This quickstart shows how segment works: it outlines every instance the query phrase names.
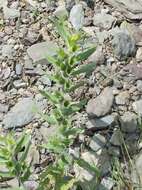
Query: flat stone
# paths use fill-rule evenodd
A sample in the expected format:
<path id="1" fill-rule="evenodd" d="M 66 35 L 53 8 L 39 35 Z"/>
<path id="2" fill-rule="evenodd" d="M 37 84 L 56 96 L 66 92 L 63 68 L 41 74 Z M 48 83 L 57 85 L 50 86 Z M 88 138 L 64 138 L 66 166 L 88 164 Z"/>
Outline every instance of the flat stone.
<path id="1" fill-rule="evenodd" d="M 142 92 L 142 80 L 138 80 L 137 83 L 137 88 L 139 92 Z"/>
<path id="2" fill-rule="evenodd" d="M 129 19 L 140 20 L 142 19 L 142 7 L 141 0 L 136 0 L 138 1 L 132 0 L 116 0 L 118 1 L 114 0 L 104 0 L 104 2 L 109 4 L 115 8 L 123 14 Z"/>
<path id="3" fill-rule="evenodd" d="M 129 101 L 130 95 L 128 91 L 124 91 L 120 93 L 115 97 L 115 101 L 117 105 L 128 105 Z"/>
<path id="4" fill-rule="evenodd" d="M 15 80 L 13 83 L 13 84 L 16 89 L 23 88 L 27 87 L 29 85 L 27 83 L 20 79 L 19 80 Z"/>
<path id="5" fill-rule="evenodd" d="M 120 60 L 124 60 L 135 55 L 136 51 L 136 45 L 134 40 L 127 32 L 123 31 L 119 32 L 116 32 L 114 35 L 112 42 L 112 44 L 114 51 L 115 56 Z"/>
<path id="6" fill-rule="evenodd" d="M 70 16 L 69 19 L 75 29 L 78 30 L 82 28 L 83 27 L 84 19 L 84 13 L 83 6 L 80 4 L 76 4 L 78 5 L 74 5 L 70 12 Z"/>
<path id="7" fill-rule="evenodd" d="M 138 119 L 137 115 L 131 112 L 125 112 L 123 116 L 122 115 L 120 120 L 121 124 L 121 130 L 127 133 L 130 133 L 135 132 L 138 128 L 138 124 L 137 119 Z"/>
<path id="8" fill-rule="evenodd" d="M 10 8 L 9 8 L 6 6 L 4 6 L 3 9 L 4 14 L 4 18 L 8 20 L 9 19 L 14 19 L 20 17 L 20 11 L 16 9 Z"/>
<path id="9" fill-rule="evenodd" d="M 108 115 L 100 118 L 97 118 L 89 120 L 86 124 L 86 127 L 89 128 L 96 127 L 97 128 L 102 127 L 106 127 L 110 126 L 115 123 L 116 119 L 116 117 L 112 115 Z"/>
<path id="10" fill-rule="evenodd" d="M 132 105 L 135 112 L 140 116 L 142 116 L 142 99 L 140 100 L 139 100 L 133 103 Z"/>
<path id="11" fill-rule="evenodd" d="M 57 46 L 52 42 L 40 42 L 42 43 L 38 43 L 33 45 L 27 49 L 27 52 L 29 56 L 33 61 L 35 63 L 39 63 L 37 64 L 43 63 L 47 63 L 46 56 L 47 55 L 49 54 L 51 56 L 55 55 L 57 50 Z"/>
<path id="12" fill-rule="evenodd" d="M 13 107 L 12 108 L 4 117 L 3 122 L 3 126 L 6 128 L 13 128 L 20 127 L 24 126 L 29 123 L 34 119 L 35 114 L 33 110 L 34 105 L 35 106 L 34 102 L 32 98 L 24 98 L 21 100 Z"/>
<path id="13" fill-rule="evenodd" d="M 13 46 L 11 45 L 3 45 L 2 50 L 2 56 L 5 57 L 11 58 L 13 53 L 13 48 L 12 50 Z"/>
<path id="14" fill-rule="evenodd" d="M 113 104 L 114 97 L 113 93 L 112 88 L 106 87 L 102 92 L 97 98 L 93 99 L 90 100 L 87 105 L 87 112 L 89 116 L 94 117 L 100 117 L 106 115 L 110 111 Z"/>
<path id="15" fill-rule="evenodd" d="M 103 29 L 109 30 L 112 26 L 112 25 L 116 20 L 116 18 L 109 14 L 103 13 L 97 13 L 99 14 L 95 14 L 94 17 L 93 21 L 94 25 Z"/>
<path id="16" fill-rule="evenodd" d="M 106 140 L 105 137 L 99 134 L 95 134 L 91 140 L 89 146 L 92 150 L 96 152 L 104 148 L 105 144 L 106 144 Z"/>

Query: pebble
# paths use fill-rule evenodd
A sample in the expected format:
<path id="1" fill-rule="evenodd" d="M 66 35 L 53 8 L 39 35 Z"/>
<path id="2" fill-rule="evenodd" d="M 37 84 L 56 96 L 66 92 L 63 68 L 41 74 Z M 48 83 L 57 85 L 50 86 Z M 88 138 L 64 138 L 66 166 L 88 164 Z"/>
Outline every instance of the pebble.
<path id="1" fill-rule="evenodd" d="M 16 75 L 21 75 L 22 73 L 23 67 L 19 62 L 17 65 L 16 63 L 15 69 Z"/>
<path id="2" fill-rule="evenodd" d="M 131 112 L 125 112 L 123 116 L 121 116 L 121 121 L 120 119 L 121 123 L 121 129 L 123 132 L 130 133 L 134 132 L 138 129 L 138 125 L 137 120 L 138 119 L 137 115 Z"/>
<path id="3" fill-rule="evenodd" d="M 96 26 L 102 29 L 109 30 L 112 26 L 112 25 L 116 20 L 116 18 L 109 14 L 107 14 L 103 12 L 101 13 L 95 14 L 93 20 L 94 26 Z"/>
<path id="4" fill-rule="evenodd" d="M 105 115 L 110 111 L 113 104 L 114 96 L 113 97 L 113 92 L 112 88 L 108 87 L 106 87 L 97 98 L 93 99 L 90 100 L 87 105 L 87 112 L 89 116 L 94 117 L 100 117 Z"/>

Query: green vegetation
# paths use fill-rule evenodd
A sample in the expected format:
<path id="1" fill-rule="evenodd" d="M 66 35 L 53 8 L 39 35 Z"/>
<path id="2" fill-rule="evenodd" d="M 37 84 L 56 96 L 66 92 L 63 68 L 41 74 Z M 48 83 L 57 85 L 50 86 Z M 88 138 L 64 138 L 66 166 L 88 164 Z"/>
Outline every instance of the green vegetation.
<path id="1" fill-rule="evenodd" d="M 67 190 L 71 188 L 74 184 L 77 184 L 78 180 L 75 175 L 70 172 L 73 165 L 75 163 L 81 166 L 84 166 L 94 171 L 94 172 L 98 172 L 95 166 L 90 166 L 83 160 L 74 156 L 69 153 L 69 148 L 74 145 L 75 140 L 77 140 L 79 134 L 83 132 L 83 129 L 77 128 L 74 124 L 73 120 L 73 116 L 82 109 L 86 103 L 85 97 L 81 97 L 79 101 L 74 100 L 73 95 L 76 89 L 77 89 L 85 84 L 85 77 L 83 82 L 81 79 L 83 75 L 84 76 L 89 76 L 94 69 L 96 64 L 82 64 L 95 50 L 95 46 L 86 48 L 82 47 L 84 36 L 82 33 L 77 33 L 68 28 L 68 23 L 57 20 L 55 20 L 55 24 L 57 29 L 60 36 L 64 41 L 63 46 L 58 49 L 56 56 L 51 57 L 50 55 L 47 55 L 47 59 L 53 66 L 53 75 L 47 76 L 54 82 L 54 87 L 51 92 L 43 91 L 40 93 L 50 101 L 52 107 L 50 115 L 44 114 L 40 115 L 52 126 L 53 125 L 57 127 L 57 131 L 55 135 L 50 139 L 48 144 L 41 145 L 46 149 L 51 152 L 51 156 L 53 157 L 53 163 L 48 166 L 44 170 L 41 174 L 39 178 L 39 186 L 38 190 L 46 190 L 50 189 L 59 190 Z M 0 175 L 1 179 L 8 179 L 17 178 L 20 188 L 24 188 L 23 183 L 29 179 L 31 173 L 30 170 L 31 162 L 27 167 L 26 158 L 29 150 L 30 144 L 30 136 L 24 133 L 17 141 L 13 134 L 10 134 L 0 137 L 0 164 L 6 168 L 6 171 L 0 171 Z"/>
<path id="2" fill-rule="evenodd" d="M 56 56 L 52 57 L 48 55 L 47 60 L 54 66 L 54 72 L 50 79 L 55 82 L 54 86 L 58 88 L 53 88 L 53 92 L 41 91 L 42 95 L 48 99 L 52 105 L 52 108 L 50 116 L 46 115 L 41 115 L 52 125 L 56 125 L 57 129 L 57 133 L 50 139 L 48 144 L 44 145 L 44 147 L 51 151 L 54 155 L 54 162 L 42 173 L 41 178 L 40 185 L 39 189 L 46 189 L 67 190 L 73 186 L 73 184 L 77 182 L 77 180 L 70 172 L 71 167 L 75 161 L 78 164 L 82 163 L 78 158 L 72 157 L 69 153 L 69 148 L 74 142 L 77 138 L 79 133 L 83 132 L 83 129 L 76 128 L 73 124 L 72 119 L 76 112 L 80 111 L 86 103 L 85 99 L 81 99 L 79 102 L 73 101 L 72 95 L 78 87 L 84 85 L 84 81 L 75 82 L 75 78 L 83 74 L 88 75 L 94 70 L 95 64 L 88 64 L 82 65 L 82 61 L 84 61 L 95 51 L 95 47 L 90 47 L 86 49 L 82 50 L 81 42 L 82 38 L 80 33 L 71 33 L 68 28 L 65 22 L 62 22 L 56 19 L 56 27 L 65 44 L 61 47 L 59 49 Z M 44 185 L 47 184 L 47 186 Z"/>

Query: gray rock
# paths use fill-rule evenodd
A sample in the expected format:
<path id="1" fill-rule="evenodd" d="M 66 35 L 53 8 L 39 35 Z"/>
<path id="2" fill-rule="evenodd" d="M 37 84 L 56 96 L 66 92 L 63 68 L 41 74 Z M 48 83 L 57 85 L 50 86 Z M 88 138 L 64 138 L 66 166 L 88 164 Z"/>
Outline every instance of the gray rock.
<path id="1" fill-rule="evenodd" d="M 70 12 L 70 18 L 69 19 L 75 29 L 78 30 L 82 28 L 83 27 L 84 19 L 84 15 L 83 6 L 80 4 L 78 4 L 74 6 L 73 7 Z"/>
<path id="2" fill-rule="evenodd" d="M 10 8 L 9 8 L 6 6 L 4 6 L 3 9 L 4 14 L 4 18 L 8 20 L 9 19 L 14 19 L 20 17 L 20 11 L 16 9 Z"/>
<path id="3" fill-rule="evenodd" d="M 88 59 L 89 62 L 96 63 L 96 65 L 99 65 L 104 64 L 105 60 L 105 57 L 103 52 L 102 47 L 97 47 L 96 51 L 91 55 Z"/>
<path id="4" fill-rule="evenodd" d="M 8 105 L 2 104 L 0 102 L 0 113 L 6 113 L 8 111 L 9 107 Z"/>
<path id="5" fill-rule="evenodd" d="M 136 19 L 141 20 L 142 18 L 142 7 L 141 0 L 136 0 L 138 1 L 132 0 L 116 0 L 118 1 L 114 0 L 104 0 L 104 2 L 109 4 L 118 10 L 128 18 L 131 19 L 138 20 Z"/>
<path id="6" fill-rule="evenodd" d="M 33 119 L 35 115 L 35 113 L 33 111 L 34 103 L 32 99 L 33 98 L 24 98 L 18 102 L 4 117 L 3 124 L 5 128 L 10 128 L 21 127 L 31 122 Z"/>
<path id="7" fill-rule="evenodd" d="M 135 163 L 133 169 L 132 167 L 132 171 L 131 174 L 132 178 L 131 178 L 134 184 L 141 185 L 142 183 L 142 152 L 140 152 L 138 156 L 135 158 L 134 163 Z"/>
<path id="8" fill-rule="evenodd" d="M 11 45 L 3 45 L 2 50 L 2 56 L 5 57 L 11 58 L 12 57 L 13 49 L 12 50 L 13 46 Z"/>
<path id="9" fill-rule="evenodd" d="M 90 120 L 86 123 L 87 127 L 87 128 L 96 127 L 96 128 L 99 127 L 106 127 L 110 126 L 115 123 L 116 119 L 116 117 L 112 115 L 108 115 L 100 118 L 97 118 Z"/>
<path id="10" fill-rule="evenodd" d="M 137 61 L 140 62 L 142 61 L 142 47 L 141 47 L 137 50 L 136 57 Z"/>
<path id="11" fill-rule="evenodd" d="M 102 179 L 101 183 L 98 188 L 98 190 L 112 190 L 112 189 L 115 184 L 114 180 L 112 178 L 106 177 Z"/>
<path id="12" fill-rule="evenodd" d="M 110 142 L 112 145 L 117 146 L 121 146 L 123 141 L 122 140 L 122 136 L 120 130 L 116 129 L 116 131 L 115 129 L 111 137 Z"/>
<path id="13" fill-rule="evenodd" d="M 142 99 L 140 100 L 139 100 L 133 103 L 132 105 L 135 112 L 140 116 L 142 116 Z"/>
<path id="14" fill-rule="evenodd" d="M 121 124 L 121 130 L 127 133 L 131 133 L 136 131 L 138 127 L 138 124 L 137 119 L 138 119 L 137 115 L 131 112 L 125 112 L 123 116 L 122 115 L 120 120 Z"/>
<path id="15" fill-rule="evenodd" d="M 99 134 L 95 134 L 91 140 L 89 146 L 92 150 L 96 152 L 104 148 L 105 144 L 106 144 L 106 140 L 105 137 Z"/>
<path id="16" fill-rule="evenodd" d="M 99 117 L 106 115 L 111 109 L 111 106 L 112 108 L 114 98 L 112 88 L 106 87 L 103 91 L 97 98 L 93 99 L 90 100 L 87 105 L 87 111 L 88 115 L 94 117 L 94 116 Z"/>
<path id="17" fill-rule="evenodd" d="M 66 6 L 61 6 L 57 7 L 57 8 L 54 13 L 56 17 L 62 19 L 66 19 L 68 15 L 68 13 L 65 7 Z"/>
<path id="18" fill-rule="evenodd" d="M 15 70 L 17 75 L 21 75 L 22 73 L 23 67 L 19 62 L 17 65 L 16 63 Z"/>
<path id="19" fill-rule="evenodd" d="M 29 29 L 26 37 L 25 38 L 26 40 L 32 44 L 36 43 L 38 38 L 38 33 L 37 33 L 34 31 L 30 29 Z"/>
<path id="20" fill-rule="evenodd" d="M 40 77 L 39 81 L 43 84 L 47 86 L 51 87 L 51 80 L 47 77 L 49 76 L 43 75 L 44 76 Z"/>
<path id="21" fill-rule="evenodd" d="M 37 64 L 43 63 L 47 63 L 46 56 L 47 55 L 49 54 L 50 56 L 55 55 L 57 50 L 57 46 L 52 42 L 40 42 L 42 43 L 38 43 L 33 45 L 29 48 L 28 47 L 27 52 L 30 58 L 32 59 L 34 63 L 39 63 Z"/>
<path id="22" fill-rule="evenodd" d="M 128 105 L 129 101 L 130 95 L 128 91 L 124 91 L 122 92 L 115 97 L 115 101 L 117 105 Z"/>
<path id="23" fill-rule="evenodd" d="M 116 17 L 115 19 L 112 15 L 104 13 L 99 13 L 94 15 L 94 20 L 93 21 L 94 25 L 103 29 L 109 30 L 112 26 L 112 24 L 116 21 Z"/>
<path id="24" fill-rule="evenodd" d="M 13 84 L 16 89 L 23 88 L 27 87 L 28 84 L 22 80 L 20 78 L 19 80 L 15 80 L 13 83 Z"/>
<path id="25" fill-rule="evenodd" d="M 138 80 L 137 83 L 137 88 L 139 92 L 142 92 L 142 80 Z"/>
<path id="26" fill-rule="evenodd" d="M 127 32 L 123 31 L 124 32 L 116 32 L 114 35 L 114 37 L 112 41 L 112 44 L 114 51 L 115 56 L 120 60 L 124 60 L 135 55 L 136 51 L 136 45 L 134 40 Z"/>

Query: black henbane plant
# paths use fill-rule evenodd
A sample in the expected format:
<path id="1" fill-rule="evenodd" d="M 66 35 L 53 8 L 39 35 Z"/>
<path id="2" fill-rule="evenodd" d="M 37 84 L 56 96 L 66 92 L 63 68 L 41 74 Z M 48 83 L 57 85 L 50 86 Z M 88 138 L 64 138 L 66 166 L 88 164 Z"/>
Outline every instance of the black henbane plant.
<path id="1" fill-rule="evenodd" d="M 81 45 L 83 41 L 81 33 L 74 33 L 70 31 L 65 22 L 57 20 L 55 22 L 57 30 L 59 34 L 64 41 L 64 45 L 58 49 L 56 56 L 47 55 L 47 59 L 53 66 L 53 75 L 49 78 L 54 82 L 54 86 L 56 86 L 56 90 L 53 88 L 52 92 L 41 91 L 42 95 L 46 97 L 50 102 L 52 106 L 52 110 L 50 116 L 46 115 L 43 115 L 44 119 L 46 119 L 50 125 L 57 125 L 57 133 L 50 139 L 48 144 L 43 146 L 54 154 L 54 163 L 48 166 L 46 170 L 42 173 L 41 178 L 39 190 L 45 190 L 50 189 L 61 190 L 66 190 L 70 189 L 77 180 L 74 176 L 70 174 L 70 168 L 74 161 L 79 163 L 77 159 L 72 157 L 69 153 L 69 147 L 73 144 L 79 133 L 83 132 L 83 130 L 78 128 L 74 127 L 72 119 L 76 112 L 80 111 L 82 109 L 86 102 L 85 100 L 80 98 L 79 102 L 73 101 L 72 95 L 76 89 L 83 85 L 84 85 L 84 81 L 77 81 L 76 83 L 76 78 L 83 74 L 88 76 L 94 69 L 96 64 L 81 64 L 96 50 L 95 46 L 83 49 Z"/>
<path id="2" fill-rule="evenodd" d="M 24 182 L 29 179 L 29 177 L 31 174 L 30 167 L 30 163 L 28 166 L 26 162 L 27 154 L 28 154 L 31 143 L 30 138 L 31 138 L 30 135 L 24 133 L 20 138 L 16 139 L 13 134 L 14 133 L 10 133 L 5 136 L 0 135 L 0 166 L 2 166 L 6 169 L 3 171 L 0 170 L 0 181 L 5 181 L 14 178 L 16 178 L 19 184 L 19 187 L 22 187 Z"/>

